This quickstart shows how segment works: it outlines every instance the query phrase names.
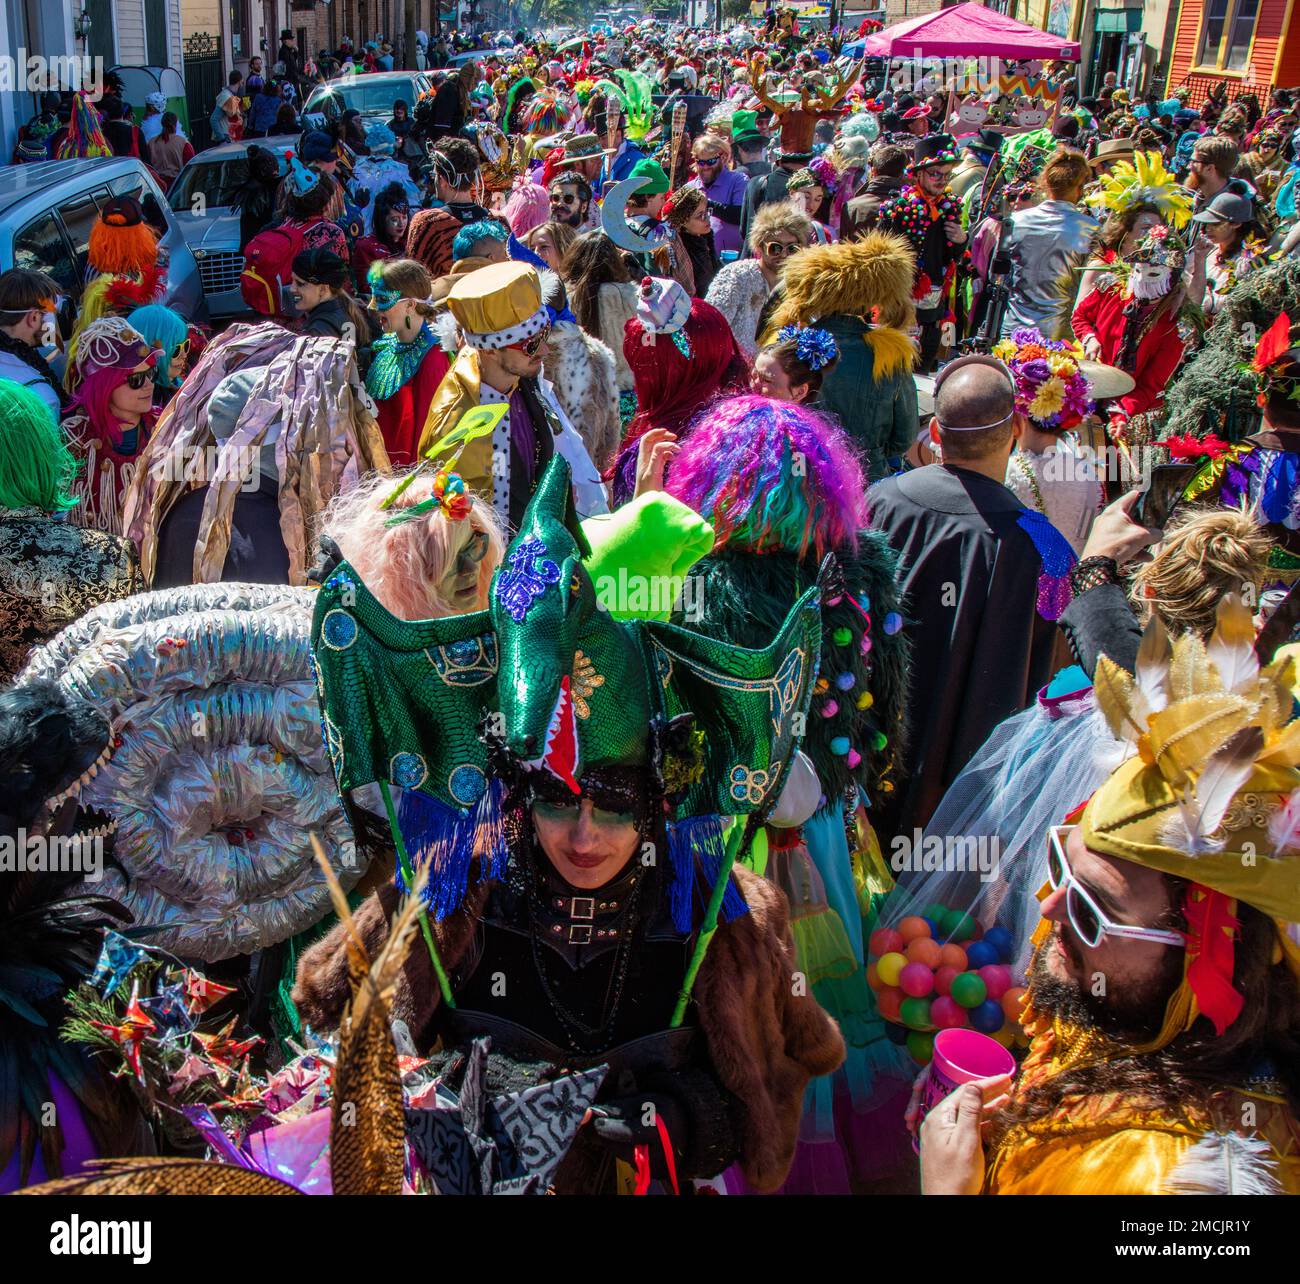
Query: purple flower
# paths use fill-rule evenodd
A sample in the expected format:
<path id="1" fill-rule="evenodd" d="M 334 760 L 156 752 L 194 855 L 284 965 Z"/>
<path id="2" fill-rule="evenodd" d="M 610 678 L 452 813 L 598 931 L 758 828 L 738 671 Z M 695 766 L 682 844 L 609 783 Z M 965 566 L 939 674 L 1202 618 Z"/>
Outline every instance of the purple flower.
<path id="1" fill-rule="evenodd" d="M 1045 359 L 1037 358 L 1026 363 L 1020 367 L 1020 372 L 1024 378 L 1034 384 L 1041 383 L 1051 377 L 1051 371 Z"/>

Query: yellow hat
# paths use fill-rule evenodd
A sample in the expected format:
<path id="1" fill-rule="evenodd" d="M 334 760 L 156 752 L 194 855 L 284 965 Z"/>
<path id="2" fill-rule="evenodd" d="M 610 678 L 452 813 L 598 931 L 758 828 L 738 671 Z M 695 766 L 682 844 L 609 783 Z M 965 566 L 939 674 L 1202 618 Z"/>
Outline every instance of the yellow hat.
<path id="1" fill-rule="evenodd" d="M 542 303 L 540 279 L 536 270 L 526 263 L 512 262 L 490 264 L 469 273 L 457 281 L 447 296 L 447 306 L 459 324 L 468 345 L 483 350 L 494 350 L 527 340 L 546 328 L 550 322 L 550 315 Z"/>

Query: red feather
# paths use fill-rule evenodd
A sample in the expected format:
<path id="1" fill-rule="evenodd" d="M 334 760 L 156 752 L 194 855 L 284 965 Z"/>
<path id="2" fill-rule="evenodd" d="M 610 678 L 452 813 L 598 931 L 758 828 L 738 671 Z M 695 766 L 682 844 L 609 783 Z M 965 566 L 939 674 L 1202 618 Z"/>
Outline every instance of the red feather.
<path id="1" fill-rule="evenodd" d="M 155 265 L 146 270 L 141 280 L 137 281 L 130 277 L 115 277 L 106 292 L 106 303 L 111 313 L 123 316 L 138 307 L 153 303 L 162 291 L 164 280 L 163 270 Z"/>
<path id="2" fill-rule="evenodd" d="M 1258 372 L 1264 371 L 1290 347 L 1290 334 L 1291 324 L 1287 313 L 1283 310 L 1260 340 L 1253 363 L 1253 368 Z"/>
<path id="3" fill-rule="evenodd" d="M 1188 926 L 1186 979 L 1191 987 L 1200 1011 L 1211 1020 L 1219 1036 L 1239 1017 L 1245 999 L 1233 985 L 1235 943 L 1240 924 L 1233 912 L 1235 901 L 1220 892 L 1193 883 L 1189 886 L 1183 910 Z"/>

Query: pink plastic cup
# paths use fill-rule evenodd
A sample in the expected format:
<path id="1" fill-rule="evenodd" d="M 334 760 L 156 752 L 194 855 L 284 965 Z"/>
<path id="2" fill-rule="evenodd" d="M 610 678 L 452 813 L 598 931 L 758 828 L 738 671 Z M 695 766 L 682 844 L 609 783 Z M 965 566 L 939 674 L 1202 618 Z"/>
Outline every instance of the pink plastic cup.
<path id="1" fill-rule="evenodd" d="M 941 1030 L 934 1036 L 933 1053 L 914 1139 L 914 1149 L 919 1151 L 919 1129 L 921 1123 L 932 1108 L 964 1083 L 1000 1075 L 1014 1075 L 1018 1065 L 1011 1053 L 993 1038 L 968 1028 L 951 1028 Z"/>

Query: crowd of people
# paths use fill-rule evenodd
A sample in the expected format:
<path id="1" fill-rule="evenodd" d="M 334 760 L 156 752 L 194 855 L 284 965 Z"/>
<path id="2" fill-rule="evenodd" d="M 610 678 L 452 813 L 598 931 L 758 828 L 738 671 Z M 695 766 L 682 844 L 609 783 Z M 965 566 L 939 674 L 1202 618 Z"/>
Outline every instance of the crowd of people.
<path id="1" fill-rule="evenodd" d="M 567 43 L 419 41 L 433 92 L 380 118 L 303 116 L 312 86 L 395 66 L 382 39 L 304 57 L 287 31 L 272 65 L 232 73 L 210 119 L 216 141 L 251 140 L 238 193 L 247 316 L 218 330 L 169 306 L 157 233 L 134 196 L 106 203 L 88 236 L 86 282 L 75 301 L 39 270 L 0 273 L 0 812 L 7 834 L 39 834 L 104 867 L 4 873 L 0 903 L 0 1184 L 4 1189 L 507 1193 L 1300 1193 L 1300 740 L 1296 733 L 1300 555 L 1300 90 L 1208 97 L 1083 88 L 1075 64 L 1024 62 L 975 87 L 841 56 L 849 31 L 803 33 L 789 11 L 716 33 L 648 26 Z M 152 100 L 137 127 L 117 84 L 101 98 L 51 98 L 23 131 L 18 157 L 139 155 L 166 188 L 194 153 L 174 115 Z M 360 1094 L 369 1165 L 336 1164 L 343 1093 Z M 296 134 L 288 155 L 255 140 Z"/>

